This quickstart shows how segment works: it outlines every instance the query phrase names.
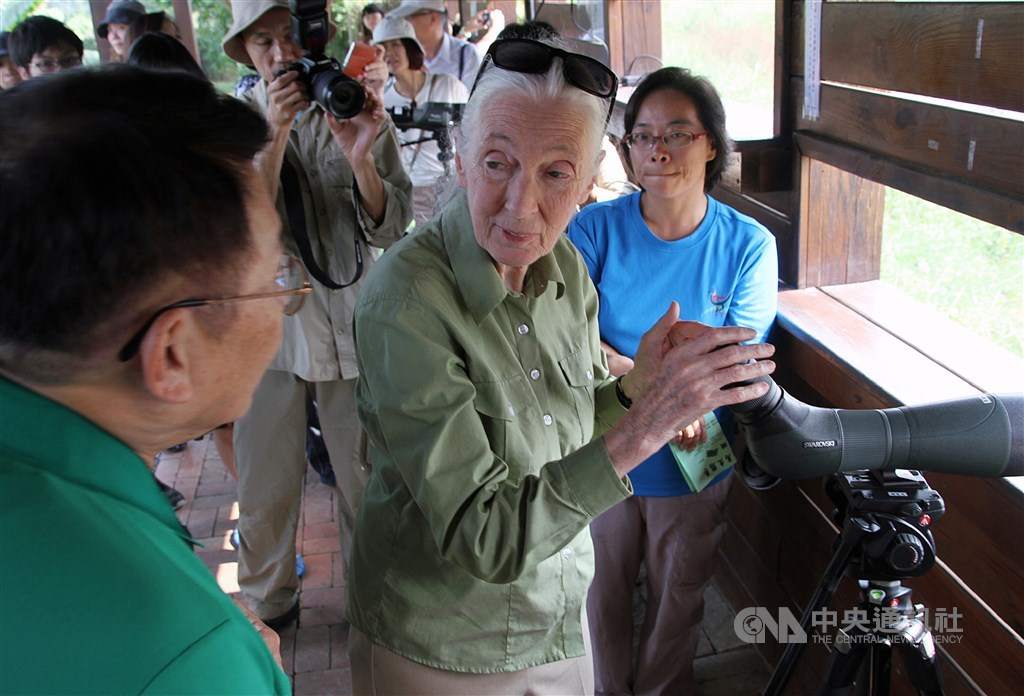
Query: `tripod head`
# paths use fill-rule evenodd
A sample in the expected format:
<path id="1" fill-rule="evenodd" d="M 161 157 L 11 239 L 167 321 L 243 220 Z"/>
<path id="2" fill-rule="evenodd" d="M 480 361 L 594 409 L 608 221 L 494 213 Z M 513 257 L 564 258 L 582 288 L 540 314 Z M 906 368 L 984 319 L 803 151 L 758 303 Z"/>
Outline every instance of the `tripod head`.
<path id="1" fill-rule="evenodd" d="M 945 513 L 944 501 L 918 471 L 865 471 L 837 473 L 825 481 L 825 490 L 836 507 L 833 513 L 835 522 L 842 529 L 840 541 L 854 546 L 845 574 L 856 579 L 895 580 L 923 575 L 934 565 L 936 557 L 934 539 L 929 527 Z"/>
<path id="2" fill-rule="evenodd" d="M 387 109 L 396 128 L 403 130 L 417 129 L 426 134 L 419 142 L 433 139 L 437 141 L 439 148 L 438 159 L 446 164 L 454 157 L 451 129 L 460 122 L 464 103 L 427 102 L 420 106 L 408 107 L 396 106 Z"/>

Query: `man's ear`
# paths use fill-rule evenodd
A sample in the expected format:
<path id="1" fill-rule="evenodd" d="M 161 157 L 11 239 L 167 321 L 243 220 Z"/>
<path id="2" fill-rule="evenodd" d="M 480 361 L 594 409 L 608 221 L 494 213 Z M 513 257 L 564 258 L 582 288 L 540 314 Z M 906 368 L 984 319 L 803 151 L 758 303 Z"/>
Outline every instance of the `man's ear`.
<path id="1" fill-rule="evenodd" d="M 183 403 L 192 398 L 194 392 L 193 375 L 195 353 L 199 348 L 196 342 L 197 328 L 187 308 L 180 308 L 167 311 L 156 319 L 140 343 L 139 354 L 145 388 L 158 399 L 172 403 Z"/>
<path id="2" fill-rule="evenodd" d="M 23 80 L 28 80 L 32 78 L 27 69 L 21 66 L 16 66 L 17 71 Z"/>

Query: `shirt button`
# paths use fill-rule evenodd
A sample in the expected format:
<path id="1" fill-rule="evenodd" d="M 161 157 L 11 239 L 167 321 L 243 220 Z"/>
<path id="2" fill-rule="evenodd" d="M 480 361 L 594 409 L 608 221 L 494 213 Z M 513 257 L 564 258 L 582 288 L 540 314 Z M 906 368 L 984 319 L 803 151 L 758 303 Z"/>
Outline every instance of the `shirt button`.
<path id="1" fill-rule="evenodd" d="M 592 371 L 591 370 L 587 370 L 586 374 L 586 378 L 589 380 L 593 380 L 594 375 Z"/>
<path id="2" fill-rule="evenodd" d="M 552 425 L 553 421 L 553 420 L 552 416 L 548 414 L 544 414 L 543 419 L 544 424 L 548 426 Z"/>
<path id="3" fill-rule="evenodd" d="M 531 370 L 530 375 L 531 379 L 535 380 L 535 381 L 539 379 L 541 375 L 541 373 L 538 369 L 535 369 Z"/>
<path id="4" fill-rule="evenodd" d="M 522 335 L 526 335 L 530 331 L 529 327 L 525 324 L 522 324 L 517 327 L 518 334 Z"/>
<path id="5" fill-rule="evenodd" d="M 562 552 L 563 557 L 567 558 L 565 559 L 571 558 L 572 554 L 572 552 L 571 548 L 564 548 Z"/>

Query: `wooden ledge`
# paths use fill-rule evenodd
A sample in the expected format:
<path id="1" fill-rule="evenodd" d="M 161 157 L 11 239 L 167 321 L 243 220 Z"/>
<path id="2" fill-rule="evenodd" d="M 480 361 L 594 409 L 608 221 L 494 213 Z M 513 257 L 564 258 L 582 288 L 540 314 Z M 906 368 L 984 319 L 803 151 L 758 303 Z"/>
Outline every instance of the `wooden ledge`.
<path id="1" fill-rule="evenodd" d="M 780 292 L 778 326 L 828 358 L 828 362 L 870 388 L 888 406 L 924 403 L 970 395 L 982 392 L 1003 393 L 1024 391 L 1024 361 L 989 343 L 892 286 L 880 280 L 860 283 Z M 814 375 L 803 375 L 809 382 Z M 841 406 L 859 407 L 856 403 Z"/>

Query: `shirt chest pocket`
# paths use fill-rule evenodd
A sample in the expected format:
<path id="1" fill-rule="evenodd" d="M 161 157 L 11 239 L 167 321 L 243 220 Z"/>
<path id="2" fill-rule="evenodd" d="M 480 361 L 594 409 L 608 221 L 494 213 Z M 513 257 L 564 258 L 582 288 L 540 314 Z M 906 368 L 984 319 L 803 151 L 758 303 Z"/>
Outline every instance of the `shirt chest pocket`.
<path id="1" fill-rule="evenodd" d="M 318 178 L 325 193 L 336 193 L 340 191 L 349 191 L 353 186 L 353 173 L 346 159 L 336 156 L 322 156 L 317 158 L 317 173 L 315 177 L 311 172 L 311 180 L 315 182 Z"/>
<path id="2" fill-rule="evenodd" d="M 474 399 L 474 407 L 479 416 L 492 452 L 509 466 L 509 478 L 517 482 L 538 466 L 529 443 L 538 433 L 531 435 L 531 430 L 539 422 L 535 396 L 523 377 L 518 376 L 504 381 L 475 383 L 476 395 Z"/>
<path id="3" fill-rule="evenodd" d="M 595 408 L 593 363 L 589 350 L 582 349 L 559 359 L 558 363 L 575 411 L 577 431 L 572 432 L 568 427 L 562 434 L 563 442 L 569 444 L 568 451 L 574 450 L 590 441 L 593 437 Z"/>

